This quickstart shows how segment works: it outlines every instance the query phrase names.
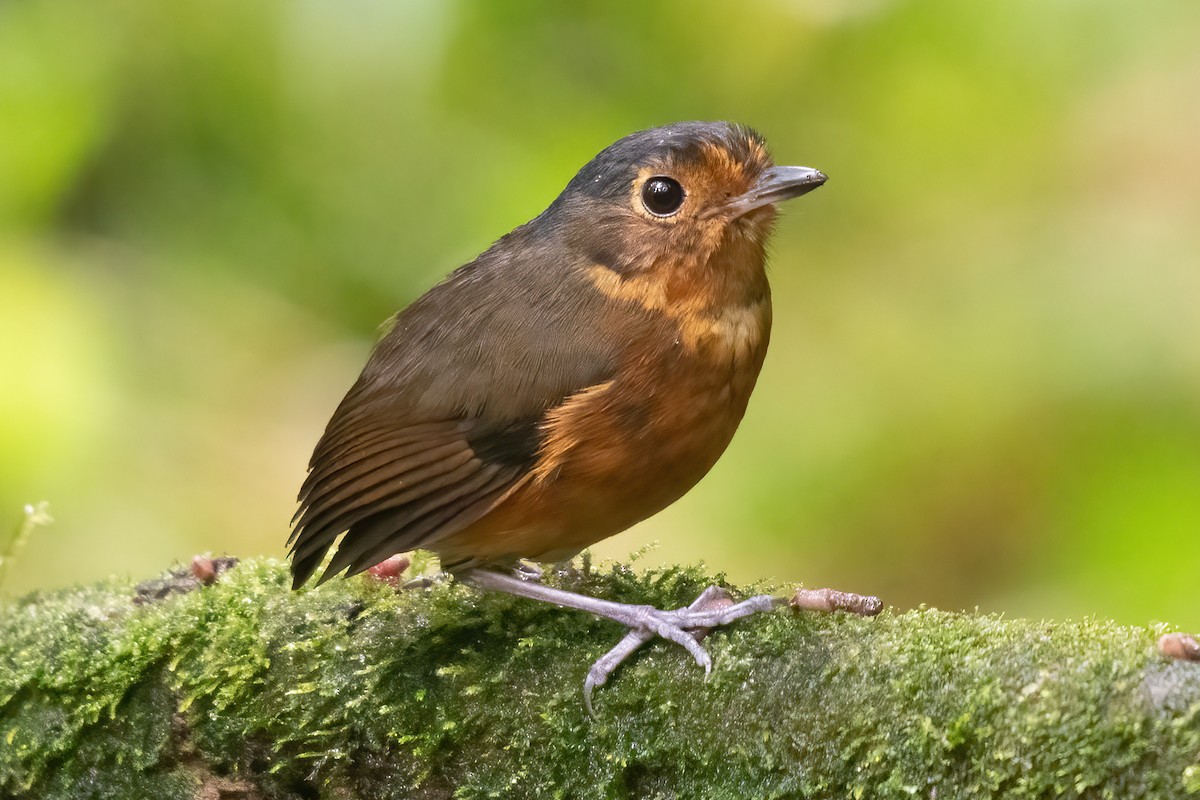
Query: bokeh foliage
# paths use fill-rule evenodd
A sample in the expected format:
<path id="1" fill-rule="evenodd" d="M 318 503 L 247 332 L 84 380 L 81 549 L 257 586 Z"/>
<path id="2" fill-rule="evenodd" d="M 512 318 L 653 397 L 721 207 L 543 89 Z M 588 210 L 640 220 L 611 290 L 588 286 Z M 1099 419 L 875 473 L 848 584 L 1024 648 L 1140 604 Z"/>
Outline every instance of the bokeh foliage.
<path id="1" fill-rule="evenodd" d="M 0 4 L 0 516 L 18 525 L 22 504 L 48 499 L 58 523 L 32 540 L 6 593 L 126 572 L 142 575 L 201 550 L 279 554 L 309 447 L 363 360 L 377 323 L 498 236 L 541 210 L 588 157 L 625 132 L 676 119 L 727 117 L 762 129 L 782 162 L 821 167 L 830 185 L 789 207 L 773 248 L 776 331 L 765 371 L 741 434 L 709 479 L 675 507 L 598 548 L 612 556 L 661 539 L 655 560 L 710 562 L 740 580 L 768 577 L 870 590 L 901 606 L 924 602 L 1044 617 L 1090 614 L 1200 626 L 1193 567 L 1200 559 L 1200 48 L 1200 5 L 1186 0 L 1047 2 L 1040 0 L 764 0 L 742 3 L 546 3 L 80 0 Z"/>

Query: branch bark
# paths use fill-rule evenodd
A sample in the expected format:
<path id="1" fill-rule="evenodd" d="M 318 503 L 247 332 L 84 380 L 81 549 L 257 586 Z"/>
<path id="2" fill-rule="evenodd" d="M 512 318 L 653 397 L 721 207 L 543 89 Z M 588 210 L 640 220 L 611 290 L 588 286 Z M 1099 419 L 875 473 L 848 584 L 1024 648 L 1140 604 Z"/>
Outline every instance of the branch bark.
<path id="1" fill-rule="evenodd" d="M 180 592 L 155 590 L 156 602 L 134 604 L 135 586 L 122 580 L 27 598 L 0 608 L 0 796 L 18 798 L 472 798 L 495 797 L 644 798 L 1200 798 L 1200 663 L 1168 659 L 1155 646 L 1165 628 L 1129 628 L 1107 622 L 1049 623 L 919 610 L 867 618 L 780 610 L 717 630 L 705 641 L 716 663 L 710 680 L 674 645 L 649 646 L 596 694 L 596 718 L 584 712 L 581 689 L 588 666 L 621 637 L 618 626 L 580 614 L 448 583 L 407 591 L 363 577 L 291 593 L 282 563 L 252 560 L 227 571 L 210 586 L 194 580 Z M 714 579 L 695 568 L 638 573 L 616 566 L 601 573 L 557 579 L 567 588 L 629 602 L 684 606 Z"/>

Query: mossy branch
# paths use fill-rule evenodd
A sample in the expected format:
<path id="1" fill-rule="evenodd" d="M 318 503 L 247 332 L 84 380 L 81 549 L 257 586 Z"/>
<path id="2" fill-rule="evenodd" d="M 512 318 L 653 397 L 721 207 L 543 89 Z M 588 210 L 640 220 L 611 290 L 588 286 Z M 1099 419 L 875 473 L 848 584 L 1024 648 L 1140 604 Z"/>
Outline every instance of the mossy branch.
<path id="1" fill-rule="evenodd" d="M 613 624 L 508 596 L 483 595 L 457 584 L 401 592 L 378 580 L 358 578 L 293 593 L 278 561 L 243 562 L 210 586 L 135 606 L 133 584 L 123 581 L 34 596 L 0 609 L 0 796 L 18 798 L 473 798 L 494 797 L 629 798 L 1181 798 L 1200 794 L 1200 664 L 1162 657 L 1155 646 L 1159 628 L 1128 628 L 1106 622 L 1044 623 L 923 610 L 863 617 L 782 612 L 754 617 L 714 633 L 706 643 L 717 662 L 710 680 L 676 646 L 650 646 L 598 693 L 595 719 L 584 713 L 580 687 L 587 667 L 621 635 Z M 637 574 L 620 567 L 563 580 L 568 587 L 627 601 L 683 606 L 713 579 L 694 568 Z"/>

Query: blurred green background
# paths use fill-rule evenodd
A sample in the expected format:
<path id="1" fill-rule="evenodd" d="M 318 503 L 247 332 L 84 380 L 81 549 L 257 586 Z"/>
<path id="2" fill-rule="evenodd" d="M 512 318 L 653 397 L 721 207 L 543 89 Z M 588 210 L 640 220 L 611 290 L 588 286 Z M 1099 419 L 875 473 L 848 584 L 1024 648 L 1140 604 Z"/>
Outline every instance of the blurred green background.
<path id="1" fill-rule="evenodd" d="M 505 232 L 539 212 L 590 156 L 626 132 L 679 119 L 733 119 L 761 129 L 782 162 L 816 166 L 832 176 L 826 188 L 787 207 L 774 247 L 775 339 L 748 416 L 729 452 L 699 488 L 663 514 L 597 547 L 599 556 L 623 556 L 654 539 L 662 542 L 642 563 L 703 560 L 740 581 L 770 578 L 879 593 L 894 605 L 932 604 L 1040 617 L 1102 616 L 1200 627 L 1200 18 L 1195 0 L 783 0 L 730 3 L 506 3 L 367 0 L 7 1 L 0 14 L 0 521 L 17 526 L 23 504 L 47 499 L 57 523 L 32 537 L 3 590 L 8 595 L 122 572 L 144 577 L 200 551 L 280 555 L 310 446 L 365 359 L 378 323 Z"/>

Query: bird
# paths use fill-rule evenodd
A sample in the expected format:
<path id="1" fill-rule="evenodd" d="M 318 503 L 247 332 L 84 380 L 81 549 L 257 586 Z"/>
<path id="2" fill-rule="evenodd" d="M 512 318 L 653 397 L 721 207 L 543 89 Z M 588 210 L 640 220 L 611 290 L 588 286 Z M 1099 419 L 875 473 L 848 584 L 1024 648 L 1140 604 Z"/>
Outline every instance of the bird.
<path id="1" fill-rule="evenodd" d="M 520 566 L 528 562 L 561 562 L 669 506 L 695 485 L 721 457 L 742 419 L 766 355 L 772 322 L 771 295 L 764 263 L 778 204 L 823 186 L 827 176 L 814 168 L 776 165 L 762 134 L 730 122 L 680 122 L 628 134 L 589 160 L 542 213 L 504 236 L 393 317 L 314 448 L 289 541 L 294 587 L 303 586 L 335 548 L 320 580 L 361 572 L 395 554 L 421 548 L 438 554 L 442 569 L 481 589 L 501 591 L 607 617 L 629 628 L 626 637 L 588 670 L 585 701 L 634 650 L 657 636 L 683 645 L 707 673 L 712 661 L 698 641 L 702 631 L 775 606 L 777 599 L 764 595 L 733 604 L 712 588 L 687 608 L 668 610 L 609 601 L 545 585 Z"/>

